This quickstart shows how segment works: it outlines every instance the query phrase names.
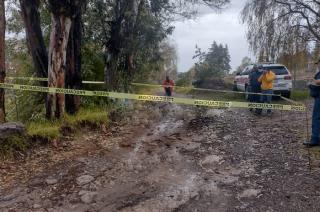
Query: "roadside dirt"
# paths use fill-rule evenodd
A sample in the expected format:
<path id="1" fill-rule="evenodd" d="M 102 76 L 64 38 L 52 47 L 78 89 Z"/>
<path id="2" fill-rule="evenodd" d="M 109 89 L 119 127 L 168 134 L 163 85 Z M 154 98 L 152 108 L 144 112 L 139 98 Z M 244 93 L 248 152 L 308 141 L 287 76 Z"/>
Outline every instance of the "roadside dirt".
<path id="1" fill-rule="evenodd" d="M 40 149 L 37 154 L 33 153 L 27 160 L 16 163 L 5 163 L 0 166 L 1 179 L 0 198 L 0 211 L 87 211 L 158 212 L 167 211 L 177 212 L 188 211 L 192 212 L 253 211 L 304 211 L 320 211 L 320 194 L 319 165 L 313 161 L 312 172 L 309 171 L 308 154 L 301 144 L 305 138 L 305 115 L 300 113 L 276 112 L 270 117 L 254 115 L 246 110 L 232 110 L 204 109 L 166 104 L 148 104 L 138 107 L 124 123 L 107 130 L 86 130 L 83 134 L 67 138 L 60 149 Z"/>

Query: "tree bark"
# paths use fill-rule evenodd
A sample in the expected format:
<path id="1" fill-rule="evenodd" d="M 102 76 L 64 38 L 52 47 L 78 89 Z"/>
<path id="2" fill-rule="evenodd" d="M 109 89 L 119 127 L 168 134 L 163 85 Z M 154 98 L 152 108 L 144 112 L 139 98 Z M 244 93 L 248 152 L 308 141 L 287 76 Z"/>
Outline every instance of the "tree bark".
<path id="1" fill-rule="evenodd" d="M 49 57 L 48 74 L 48 83 L 49 87 L 64 88 L 65 86 L 66 59 L 66 50 L 68 42 L 70 29 L 72 22 L 70 17 L 64 14 L 58 14 L 52 13 L 52 29 L 50 37 Z M 47 101 L 47 114 L 46 114 L 49 119 L 53 117 L 53 110 L 56 118 L 60 118 L 64 112 L 65 100 L 65 94 L 48 94 Z"/>
<path id="2" fill-rule="evenodd" d="M 41 31 L 40 15 L 38 10 L 40 2 L 39 0 L 20 0 L 21 12 L 25 25 L 26 33 L 28 48 L 32 57 L 34 66 L 38 77 L 48 77 L 48 55 L 43 36 L 42 29 Z"/>
<path id="3" fill-rule="evenodd" d="M 111 33 L 109 41 L 108 39 L 105 55 L 105 78 L 106 86 L 108 90 L 118 90 L 119 80 L 119 74 L 117 73 L 121 47 L 121 23 L 123 19 L 123 17 L 117 17 L 117 19 L 111 22 Z"/>
<path id="4" fill-rule="evenodd" d="M 66 73 L 68 70 L 68 78 L 67 82 L 73 87 L 78 86 L 78 82 L 82 79 L 76 74 L 80 74 L 81 60 L 77 57 L 80 56 L 81 39 L 79 40 L 76 36 L 74 39 L 74 33 L 78 33 L 81 28 L 78 23 L 74 23 L 72 33 L 72 38 L 68 47 L 71 27 L 73 21 L 78 15 L 81 18 L 82 7 L 87 2 L 83 0 L 71 0 L 67 1 L 63 0 L 48 0 L 48 5 L 51 12 L 52 27 L 51 32 L 50 39 L 48 73 L 49 74 L 48 79 L 49 87 L 65 88 L 66 80 Z M 48 94 L 47 101 L 47 118 L 52 118 L 54 110 L 55 118 L 60 118 L 64 112 L 65 106 L 65 94 Z M 67 65 L 67 53 L 68 55 L 68 68 Z M 75 84 L 72 80 L 76 80 Z M 67 47 L 72 49 L 67 50 Z M 81 19 L 80 20 L 80 26 L 81 24 Z"/>
<path id="5" fill-rule="evenodd" d="M 77 16 L 74 19 L 72 23 L 67 50 L 67 59 L 65 87 L 71 89 L 80 89 L 82 85 L 81 68 L 81 55 L 82 33 L 82 12 L 79 12 Z M 78 111 L 80 104 L 80 96 L 66 95 L 66 112 L 70 114 L 74 114 Z"/>
<path id="6" fill-rule="evenodd" d="M 5 13 L 5 9 L 4 0 L 0 0 L 0 83 L 4 83 L 6 75 L 5 58 L 5 30 L 6 26 Z M 5 93 L 4 89 L 0 89 L 0 123 L 4 123 L 5 121 Z"/>
<path id="7" fill-rule="evenodd" d="M 128 91 L 128 84 L 132 78 L 133 74 L 133 59 L 134 51 L 136 51 L 135 46 L 132 45 L 135 37 L 135 28 L 137 19 L 139 12 L 140 6 L 144 3 L 140 0 L 119 0 L 114 7 L 113 11 L 114 15 L 114 19 L 111 23 L 110 38 L 109 37 L 106 44 L 105 61 L 105 82 L 108 90 L 119 90 L 120 79 L 124 80 L 123 87 Z M 118 70 L 120 65 L 122 71 L 121 74 Z"/>

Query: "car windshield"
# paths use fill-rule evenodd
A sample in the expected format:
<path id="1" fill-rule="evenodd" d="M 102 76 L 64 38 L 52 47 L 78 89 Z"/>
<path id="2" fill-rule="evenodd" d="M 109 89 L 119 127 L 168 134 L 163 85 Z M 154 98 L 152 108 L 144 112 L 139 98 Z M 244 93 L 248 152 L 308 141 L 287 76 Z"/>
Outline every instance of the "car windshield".
<path id="1" fill-rule="evenodd" d="M 268 67 L 263 67 L 264 70 L 269 70 L 273 71 L 276 75 L 286 75 L 288 74 L 288 70 L 283 66 L 272 66 Z"/>

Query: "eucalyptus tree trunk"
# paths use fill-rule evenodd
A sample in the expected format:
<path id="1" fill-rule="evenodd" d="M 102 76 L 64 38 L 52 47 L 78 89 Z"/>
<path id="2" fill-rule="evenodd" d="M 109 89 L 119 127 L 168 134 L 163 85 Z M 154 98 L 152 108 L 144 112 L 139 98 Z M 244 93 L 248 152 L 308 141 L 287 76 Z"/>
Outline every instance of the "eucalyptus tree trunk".
<path id="1" fill-rule="evenodd" d="M 4 83 L 6 74 L 5 61 L 5 30 L 6 26 L 5 13 L 5 9 L 4 0 L 0 0 L 0 83 Z M 4 123 L 5 121 L 5 93 L 4 89 L 0 89 L 0 123 Z"/>
<path id="2" fill-rule="evenodd" d="M 135 40 L 137 39 L 139 28 L 138 30 L 139 24 L 138 25 L 139 20 L 138 19 L 142 10 L 146 3 L 142 0 L 129 0 L 127 1 L 128 7 L 127 11 L 131 11 L 126 15 L 125 21 L 126 25 L 125 26 L 125 30 L 126 44 L 127 48 L 125 58 L 125 73 L 124 79 L 125 77 L 124 87 L 126 92 L 130 91 L 129 90 L 129 86 L 133 79 L 134 75 L 135 68 L 134 65 L 134 56 L 137 50 L 137 48 L 135 44 Z"/>
<path id="3" fill-rule="evenodd" d="M 123 4 L 124 0 L 118 0 L 115 4 L 113 10 L 113 19 L 110 23 L 110 37 L 108 38 L 106 43 L 104 56 L 105 60 L 105 80 L 106 88 L 109 90 L 118 90 L 119 86 L 119 75 L 117 72 L 122 44 L 121 26 L 124 18 L 122 12 L 123 14 Z"/>
<path id="4" fill-rule="evenodd" d="M 81 61 L 79 57 L 80 53 L 80 44 L 77 33 L 82 29 L 78 22 L 73 24 L 72 35 L 69 46 L 70 31 L 73 23 L 77 16 L 81 15 L 82 7 L 87 1 L 81 0 L 71 0 L 67 1 L 63 0 L 48 0 L 49 8 L 51 12 L 51 30 L 48 59 L 49 60 L 48 67 L 48 87 L 65 88 L 66 83 L 66 71 L 71 72 L 67 76 L 72 79 L 67 81 L 69 86 L 72 80 L 76 80 L 79 83 L 80 78 L 76 79 L 76 70 L 80 71 L 80 65 Z M 61 118 L 64 112 L 65 106 L 65 94 L 48 94 L 47 99 L 47 118 L 53 118 L 53 112 L 56 118 Z M 74 87 L 78 84 L 72 82 L 72 87 Z"/>
<path id="5" fill-rule="evenodd" d="M 24 21 L 26 32 L 27 42 L 29 51 L 31 54 L 36 73 L 37 73 L 37 77 L 48 77 L 48 55 L 47 51 L 43 37 L 40 20 L 40 15 L 38 9 L 40 4 L 40 0 L 20 0 L 21 13 Z M 42 83 L 45 85 L 48 83 Z"/>
<path id="6" fill-rule="evenodd" d="M 82 31 L 82 12 L 79 12 L 77 16 L 73 20 L 70 32 L 69 40 L 67 48 L 67 61 L 66 72 L 65 87 L 69 89 L 80 89 L 82 85 L 81 68 L 81 59 Z M 66 112 L 70 114 L 74 114 L 78 111 L 80 104 L 80 96 L 70 95 L 66 95 Z"/>
<path id="7" fill-rule="evenodd" d="M 55 11 L 53 11 L 51 20 L 52 26 L 50 38 L 49 56 L 48 75 L 48 83 L 49 87 L 64 88 L 65 86 L 66 57 L 69 34 L 72 22 L 70 17 L 64 14 L 55 13 Z M 56 118 L 60 118 L 64 112 L 65 102 L 65 94 L 48 94 L 47 99 L 47 118 L 52 118 L 54 112 Z"/>

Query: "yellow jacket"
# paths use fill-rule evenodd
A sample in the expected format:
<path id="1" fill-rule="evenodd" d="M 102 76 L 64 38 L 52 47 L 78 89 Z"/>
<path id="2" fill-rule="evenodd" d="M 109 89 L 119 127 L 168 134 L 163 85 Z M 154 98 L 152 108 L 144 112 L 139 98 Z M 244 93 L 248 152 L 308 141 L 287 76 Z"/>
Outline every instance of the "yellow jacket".
<path id="1" fill-rule="evenodd" d="M 276 76 L 274 72 L 270 71 L 269 71 L 265 74 L 261 75 L 259 79 L 258 80 L 261 84 L 261 89 L 264 90 L 269 90 L 273 89 L 273 83 L 276 78 Z"/>

